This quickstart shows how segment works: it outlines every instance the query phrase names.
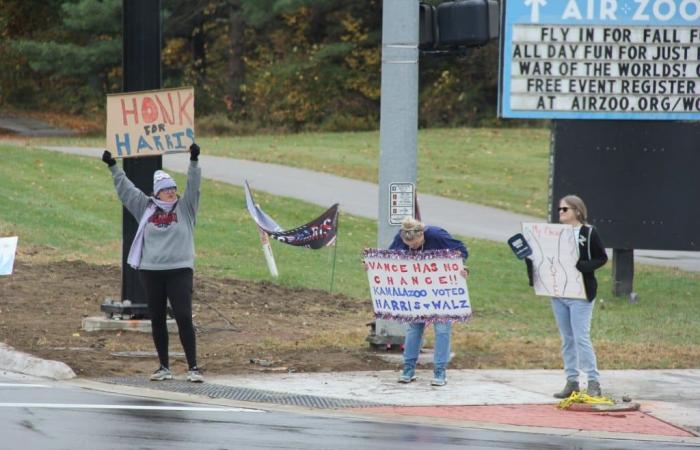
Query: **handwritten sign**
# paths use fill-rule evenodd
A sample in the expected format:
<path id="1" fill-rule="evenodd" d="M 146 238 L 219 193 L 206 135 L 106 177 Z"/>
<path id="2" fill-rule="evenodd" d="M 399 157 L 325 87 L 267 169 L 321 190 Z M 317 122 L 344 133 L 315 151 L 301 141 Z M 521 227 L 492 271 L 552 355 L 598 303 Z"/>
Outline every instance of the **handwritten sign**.
<path id="1" fill-rule="evenodd" d="M 532 250 L 531 259 L 533 263 L 533 280 L 536 295 L 571 298 L 585 299 L 586 295 L 582 275 L 575 267 L 579 257 L 579 251 L 574 229 L 571 225 L 540 223 L 523 223 L 522 227 L 524 236 Z"/>
<path id="2" fill-rule="evenodd" d="M 502 117 L 561 119 L 688 120 L 700 120 L 700 0 L 506 0 L 505 5 L 499 108 Z"/>
<path id="3" fill-rule="evenodd" d="M 115 156 L 123 158 L 149 156 L 186 151 L 194 141 L 194 88 L 181 88 L 153 91 L 142 91 L 107 95 L 107 104 L 106 148 Z"/>
<path id="4" fill-rule="evenodd" d="M 430 322 L 465 321 L 469 319 L 472 313 L 466 280 L 459 274 L 463 267 L 461 254 L 457 251 L 445 250 L 411 252 L 371 249 L 366 249 L 363 253 L 374 311 L 377 318 L 396 320 L 407 322 Z"/>
<path id="5" fill-rule="evenodd" d="M 0 275 L 9 275 L 12 273 L 18 239 L 18 237 L 14 237 L 0 238 Z"/>

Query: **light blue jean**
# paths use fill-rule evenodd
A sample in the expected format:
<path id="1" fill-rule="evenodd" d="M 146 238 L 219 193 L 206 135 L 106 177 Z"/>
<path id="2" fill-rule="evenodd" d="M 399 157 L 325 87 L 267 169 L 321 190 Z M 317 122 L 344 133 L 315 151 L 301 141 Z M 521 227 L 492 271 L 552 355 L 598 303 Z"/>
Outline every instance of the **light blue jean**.
<path id="1" fill-rule="evenodd" d="M 588 376 L 588 381 L 599 381 L 599 375 L 596 357 L 590 337 L 590 328 L 594 302 L 579 299 L 559 298 L 552 298 L 551 304 L 561 337 L 561 352 L 567 381 L 579 381 L 579 369 Z"/>
<path id="2" fill-rule="evenodd" d="M 452 325 L 450 321 L 443 323 L 434 323 L 435 340 L 434 353 L 434 369 L 445 369 L 449 360 L 450 351 L 451 331 Z M 404 366 L 414 369 L 416 365 L 418 357 L 422 344 L 423 335 L 426 323 L 422 322 L 412 323 L 407 325 L 404 349 Z"/>

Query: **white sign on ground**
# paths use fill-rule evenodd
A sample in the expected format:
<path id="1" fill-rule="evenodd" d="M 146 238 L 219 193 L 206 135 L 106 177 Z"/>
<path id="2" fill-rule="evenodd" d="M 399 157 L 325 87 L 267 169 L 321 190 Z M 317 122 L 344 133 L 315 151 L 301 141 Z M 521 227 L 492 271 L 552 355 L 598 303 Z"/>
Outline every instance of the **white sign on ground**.
<path id="1" fill-rule="evenodd" d="M 194 88 L 184 88 L 111 94 L 107 96 L 106 148 L 116 157 L 122 158 L 159 155 L 166 153 L 186 152 L 195 139 L 194 124 Z"/>
<path id="2" fill-rule="evenodd" d="M 0 238 L 0 275 L 9 275 L 12 273 L 16 250 L 17 246 L 18 238 L 17 236 L 12 237 Z"/>
<path id="3" fill-rule="evenodd" d="M 586 295 L 582 274 L 575 267 L 579 257 L 579 250 L 574 228 L 570 225 L 542 223 L 523 223 L 522 227 L 525 238 L 532 250 L 531 258 L 533 265 L 533 278 L 535 295 L 585 299 Z"/>
<path id="4" fill-rule="evenodd" d="M 376 318 L 395 320 L 406 322 L 429 322 L 462 321 L 468 320 L 471 315 L 470 299 L 465 278 L 460 275 L 463 266 L 462 255 L 456 250 L 434 250 L 419 252 L 409 252 L 392 250 L 366 249 L 363 254 L 366 267 L 372 301 Z"/>
<path id="5" fill-rule="evenodd" d="M 499 104 L 500 116 L 508 118 L 664 120 L 700 120 L 700 0 L 504 0 L 504 13 Z"/>

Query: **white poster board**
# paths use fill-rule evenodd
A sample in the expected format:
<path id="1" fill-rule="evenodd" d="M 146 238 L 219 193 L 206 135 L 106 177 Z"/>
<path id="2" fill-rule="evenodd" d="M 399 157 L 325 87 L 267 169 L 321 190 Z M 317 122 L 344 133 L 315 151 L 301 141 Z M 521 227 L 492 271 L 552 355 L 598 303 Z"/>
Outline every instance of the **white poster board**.
<path id="1" fill-rule="evenodd" d="M 166 153 L 186 152 L 195 139 L 194 124 L 194 88 L 184 88 L 111 94 L 107 96 L 106 147 L 114 156 L 123 158 L 160 155 Z"/>
<path id="2" fill-rule="evenodd" d="M 524 237 L 532 249 L 533 275 L 535 294 L 544 296 L 586 299 L 586 295 L 582 275 L 575 267 L 579 257 L 579 251 L 574 229 L 571 225 L 542 223 L 523 223 L 522 228 Z"/>
<path id="3" fill-rule="evenodd" d="M 18 237 L 14 236 L 15 237 L 0 238 L 0 275 L 9 275 L 12 273 L 16 250 L 17 247 Z"/>
<path id="4" fill-rule="evenodd" d="M 363 254 L 375 316 L 379 319 L 399 320 L 405 322 L 430 322 L 467 321 L 472 314 L 466 279 L 460 275 L 463 265 L 461 254 L 453 250 L 439 250 L 416 252 L 370 249 L 366 249 Z"/>

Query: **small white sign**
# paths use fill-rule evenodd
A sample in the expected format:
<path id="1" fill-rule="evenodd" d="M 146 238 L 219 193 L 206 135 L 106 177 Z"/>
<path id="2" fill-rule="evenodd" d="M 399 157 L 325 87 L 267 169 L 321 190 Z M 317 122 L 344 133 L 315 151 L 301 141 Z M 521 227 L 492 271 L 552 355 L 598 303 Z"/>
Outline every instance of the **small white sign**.
<path id="1" fill-rule="evenodd" d="M 12 273 L 18 239 L 15 235 L 14 237 L 0 238 L 0 275 L 9 275 Z"/>
<path id="2" fill-rule="evenodd" d="M 415 206 L 415 191 L 413 183 L 390 183 L 389 218 L 389 223 L 392 225 L 400 225 L 404 218 L 414 216 Z"/>

